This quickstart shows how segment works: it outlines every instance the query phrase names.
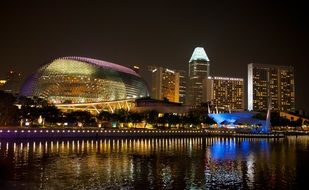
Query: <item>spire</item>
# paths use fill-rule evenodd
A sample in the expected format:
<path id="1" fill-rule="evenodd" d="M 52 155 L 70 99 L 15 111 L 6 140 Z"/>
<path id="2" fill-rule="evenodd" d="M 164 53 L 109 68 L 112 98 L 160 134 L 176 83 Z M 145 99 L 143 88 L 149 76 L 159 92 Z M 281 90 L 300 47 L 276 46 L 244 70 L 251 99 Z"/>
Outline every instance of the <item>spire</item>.
<path id="1" fill-rule="evenodd" d="M 203 47 L 196 47 L 194 50 L 194 51 L 189 62 L 190 64 L 190 62 L 198 60 L 207 61 L 209 62 L 209 59 Z"/>

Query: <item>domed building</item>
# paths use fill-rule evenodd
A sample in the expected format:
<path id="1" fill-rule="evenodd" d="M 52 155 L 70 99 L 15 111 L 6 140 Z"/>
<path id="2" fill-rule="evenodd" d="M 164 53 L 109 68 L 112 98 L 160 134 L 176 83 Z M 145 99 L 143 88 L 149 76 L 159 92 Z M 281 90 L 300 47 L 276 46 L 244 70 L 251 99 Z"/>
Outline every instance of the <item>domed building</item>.
<path id="1" fill-rule="evenodd" d="M 35 96 L 43 98 L 55 104 L 77 104 L 103 102 L 116 101 L 140 98 L 149 96 L 147 85 L 140 75 L 131 69 L 120 65 L 90 58 L 80 57 L 64 57 L 55 60 L 50 63 L 45 65 L 40 68 L 27 79 L 21 88 L 20 94 L 26 96 Z"/>

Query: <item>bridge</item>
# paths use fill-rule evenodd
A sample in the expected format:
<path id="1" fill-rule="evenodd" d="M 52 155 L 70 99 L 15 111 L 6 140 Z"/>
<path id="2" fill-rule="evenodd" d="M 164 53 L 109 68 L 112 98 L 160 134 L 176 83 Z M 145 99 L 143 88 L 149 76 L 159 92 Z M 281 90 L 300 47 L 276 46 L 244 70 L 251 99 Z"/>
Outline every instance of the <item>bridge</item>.
<path id="1" fill-rule="evenodd" d="M 61 110 L 66 111 L 88 111 L 92 113 L 98 114 L 102 111 L 107 111 L 113 113 L 114 113 L 115 110 L 120 109 L 124 109 L 130 111 L 135 105 L 135 99 L 125 99 L 127 100 L 108 101 L 103 102 L 87 103 L 77 103 L 59 104 L 55 104 L 56 107 Z"/>

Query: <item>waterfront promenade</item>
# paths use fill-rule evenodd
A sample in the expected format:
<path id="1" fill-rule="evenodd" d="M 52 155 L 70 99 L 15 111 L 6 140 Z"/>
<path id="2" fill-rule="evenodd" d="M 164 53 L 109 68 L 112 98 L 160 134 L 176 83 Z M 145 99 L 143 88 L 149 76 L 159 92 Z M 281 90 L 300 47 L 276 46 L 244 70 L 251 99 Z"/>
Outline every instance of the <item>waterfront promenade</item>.
<path id="1" fill-rule="evenodd" d="M 153 129 L 114 129 L 92 128 L 32 128 L 10 127 L 0 127 L 0 139 L 20 139 L 43 138 L 105 138 L 117 137 L 126 138 L 143 138 L 178 137 L 201 137 L 206 136 L 213 137 L 217 136 L 228 137 L 238 137 L 261 138 L 280 138 L 285 136 L 281 133 L 271 133 L 267 134 L 257 133 L 242 133 L 231 130 L 225 130 L 201 129 L 197 130 L 187 129 L 171 129 L 167 130 Z"/>

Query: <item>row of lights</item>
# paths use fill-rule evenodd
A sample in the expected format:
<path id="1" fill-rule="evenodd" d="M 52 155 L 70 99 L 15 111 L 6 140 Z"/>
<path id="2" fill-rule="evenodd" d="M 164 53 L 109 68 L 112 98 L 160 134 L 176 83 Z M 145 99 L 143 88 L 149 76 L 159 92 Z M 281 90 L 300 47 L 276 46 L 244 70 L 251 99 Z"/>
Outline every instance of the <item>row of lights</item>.
<path id="1" fill-rule="evenodd" d="M 52 133 L 61 133 L 59 132 L 66 133 L 90 133 L 100 133 L 98 132 L 105 133 L 204 133 L 202 132 L 211 133 L 220 133 L 240 135 L 245 135 L 243 134 L 238 134 L 234 131 L 211 131 L 207 130 L 201 131 L 169 131 L 155 130 L 149 131 L 151 130 L 18 130 L 20 131 L 16 130 L 0 130 L 0 133 L 10 133 L 12 132 L 17 133 L 19 132 L 24 133 L 26 132 L 31 133 L 31 132 L 38 133 L 43 133 L 43 132 L 47 133 L 51 132 Z M 247 135 L 254 136 L 259 136 L 262 134 L 249 134 Z M 309 133 L 307 130 L 305 133 Z M 271 135 L 274 136 L 274 134 Z"/>
<path id="2" fill-rule="evenodd" d="M 230 133 L 230 134 L 234 133 L 234 134 L 237 132 L 233 131 L 211 131 L 205 130 L 205 132 L 216 133 Z"/>
<path id="3" fill-rule="evenodd" d="M 96 132 L 97 134 L 98 132 L 105 133 L 116 133 L 114 132 L 120 133 L 118 132 L 125 133 L 131 132 L 130 133 L 134 132 L 132 133 L 201 133 L 204 131 L 161 131 L 153 130 L 155 131 L 144 130 L 146 131 L 142 130 L 143 131 L 136 130 L 130 131 L 132 130 L 99 130 L 101 131 L 95 130 L 74 130 L 53 130 L 32 130 L 19 130 L 21 131 L 15 130 L 10 131 L 12 130 L 3 131 L 5 130 L 0 130 L 0 133 L 6 132 L 9 133 L 13 132 L 16 133 L 20 132 L 22 133 L 26 132 L 31 133 L 32 131 L 35 133 L 39 132 L 40 133 L 44 133 L 42 132 L 49 133 L 49 132 L 53 133 L 57 132 L 58 133 L 62 132 L 63 133 L 68 132 L 68 133 L 72 132 L 75 133 L 75 132 L 79 133 L 83 132 L 82 133 L 88 132 L 87 133 L 93 132 L 92 133 Z"/>

